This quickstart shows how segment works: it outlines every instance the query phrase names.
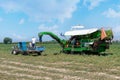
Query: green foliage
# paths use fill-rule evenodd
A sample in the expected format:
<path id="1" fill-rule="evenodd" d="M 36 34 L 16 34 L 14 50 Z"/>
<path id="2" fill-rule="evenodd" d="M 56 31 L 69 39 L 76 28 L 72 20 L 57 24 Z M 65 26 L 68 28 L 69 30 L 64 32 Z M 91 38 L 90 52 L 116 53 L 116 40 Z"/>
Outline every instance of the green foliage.
<path id="1" fill-rule="evenodd" d="M 3 41 L 4 44 L 11 44 L 12 43 L 12 39 L 8 37 L 5 37 Z"/>
<path id="2" fill-rule="evenodd" d="M 113 39 L 111 38 L 113 38 L 113 34 L 112 30 L 106 30 L 107 38 Z"/>

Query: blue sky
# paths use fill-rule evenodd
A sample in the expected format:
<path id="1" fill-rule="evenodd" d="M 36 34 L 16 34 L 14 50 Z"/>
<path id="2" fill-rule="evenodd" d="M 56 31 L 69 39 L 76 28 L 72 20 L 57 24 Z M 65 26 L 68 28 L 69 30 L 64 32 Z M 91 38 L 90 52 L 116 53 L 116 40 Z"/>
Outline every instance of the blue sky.
<path id="1" fill-rule="evenodd" d="M 70 30 L 72 26 L 80 24 L 86 27 L 87 28 L 96 28 L 107 27 L 111 27 L 114 33 L 114 39 L 120 39 L 120 0 L 0 0 L 0 41 L 2 41 L 4 37 L 10 37 L 14 40 L 12 41 L 30 41 L 33 36 L 37 38 L 38 38 L 38 33 L 44 31 L 50 31 L 58 35 L 58 37 L 61 32 L 63 33 L 66 31 Z M 46 39 L 48 38 L 46 37 L 45 37 Z"/>

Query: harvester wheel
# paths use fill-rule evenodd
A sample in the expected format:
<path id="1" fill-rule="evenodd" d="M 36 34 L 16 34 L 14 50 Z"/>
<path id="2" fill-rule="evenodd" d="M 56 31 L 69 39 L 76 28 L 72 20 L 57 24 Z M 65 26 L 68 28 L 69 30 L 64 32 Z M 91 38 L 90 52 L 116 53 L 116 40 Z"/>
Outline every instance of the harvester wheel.
<path id="1" fill-rule="evenodd" d="M 79 53 L 82 55 L 88 54 L 88 53 L 83 51 Z"/>
<path id="2" fill-rule="evenodd" d="M 71 51 L 70 54 L 74 54 L 74 51 Z"/>

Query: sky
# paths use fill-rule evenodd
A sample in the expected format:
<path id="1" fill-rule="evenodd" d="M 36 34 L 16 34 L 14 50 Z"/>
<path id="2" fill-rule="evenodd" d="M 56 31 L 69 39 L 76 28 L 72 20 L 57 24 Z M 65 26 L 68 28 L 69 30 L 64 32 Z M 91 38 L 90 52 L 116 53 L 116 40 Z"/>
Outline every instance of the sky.
<path id="1" fill-rule="evenodd" d="M 13 42 L 16 41 L 30 41 L 33 36 L 37 38 L 38 38 L 38 34 L 39 32 L 48 31 L 52 32 L 59 36 L 61 36 L 58 34 L 63 33 L 63 34 L 67 31 L 71 29 L 71 26 L 80 25 L 85 26 L 85 28 L 93 28 L 110 27 L 113 31 L 115 40 L 120 40 L 120 0 L 0 0 L 0 42 L 2 42 L 5 37 L 9 37 L 12 38 Z M 46 40 L 50 38 L 44 37 L 45 41 Z"/>

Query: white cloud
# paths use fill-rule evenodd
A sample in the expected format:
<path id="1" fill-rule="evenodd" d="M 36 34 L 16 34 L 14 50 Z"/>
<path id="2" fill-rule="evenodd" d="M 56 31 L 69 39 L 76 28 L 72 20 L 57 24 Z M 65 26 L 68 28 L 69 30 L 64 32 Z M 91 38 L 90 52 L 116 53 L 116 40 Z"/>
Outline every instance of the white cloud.
<path id="1" fill-rule="evenodd" d="M 109 18 L 115 18 L 120 17 L 120 11 L 118 11 L 118 12 L 113 9 L 109 8 L 107 11 L 103 12 L 103 16 L 104 15 Z"/>
<path id="2" fill-rule="evenodd" d="M 25 20 L 22 18 L 19 22 L 19 24 L 24 24 Z"/>
<path id="3" fill-rule="evenodd" d="M 45 24 L 41 24 L 38 28 L 39 28 L 40 32 L 51 32 L 59 37 L 60 37 L 60 32 L 59 34 L 58 27 L 60 27 L 56 25 L 50 26 L 45 26 Z M 43 38 L 43 42 L 44 41 L 54 40 L 52 38 L 48 36 L 44 36 Z"/>
<path id="4" fill-rule="evenodd" d="M 25 1 L 19 0 L 7 0 L 3 1 L 0 1 L 0 7 L 1 7 L 5 10 L 7 11 L 5 12 L 10 12 L 21 11 L 26 14 L 30 17 L 31 17 L 31 20 L 44 21 L 48 21 L 57 20 L 63 22 L 66 18 L 70 18 L 72 17 L 72 13 L 76 10 L 77 6 L 77 2 L 78 4 L 79 0 L 71 0 L 73 1 L 65 0 L 23 0 Z"/>
<path id="5" fill-rule="evenodd" d="M 120 25 L 119 25 L 115 27 L 114 26 L 113 30 L 115 34 L 119 34 L 120 32 Z"/>
<path id="6" fill-rule="evenodd" d="M 100 3 L 106 1 L 104 0 L 84 0 L 83 3 L 84 5 L 88 7 L 88 9 L 92 10 L 93 8 L 97 7 Z"/>
<path id="7" fill-rule="evenodd" d="M 6 13 L 10 12 L 14 12 L 19 10 L 19 8 L 18 3 L 11 1 L 13 2 L 11 2 L 7 0 L 4 2 L 5 1 L 0 1 L 0 7 L 2 7 L 5 11 Z"/>
<path id="8" fill-rule="evenodd" d="M 118 25 L 113 28 L 113 32 L 115 37 L 115 39 L 120 39 L 120 25 Z"/>
<path id="9" fill-rule="evenodd" d="M 27 38 L 22 35 L 19 35 L 15 33 L 14 33 L 10 35 L 14 38 L 12 39 L 16 39 L 18 41 L 25 41 Z"/>
<path id="10" fill-rule="evenodd" d="M 43 24 L 42 24 L 38 27 L 41 32 L 43 31 L 47 31 L 52 32 L 57 34 L 58 32 L 58 27 L 60 27 L 56 25 L 50 26 L 46 26 Z"/>

